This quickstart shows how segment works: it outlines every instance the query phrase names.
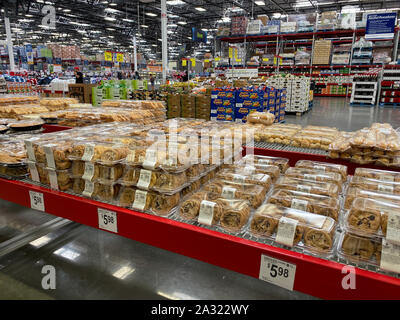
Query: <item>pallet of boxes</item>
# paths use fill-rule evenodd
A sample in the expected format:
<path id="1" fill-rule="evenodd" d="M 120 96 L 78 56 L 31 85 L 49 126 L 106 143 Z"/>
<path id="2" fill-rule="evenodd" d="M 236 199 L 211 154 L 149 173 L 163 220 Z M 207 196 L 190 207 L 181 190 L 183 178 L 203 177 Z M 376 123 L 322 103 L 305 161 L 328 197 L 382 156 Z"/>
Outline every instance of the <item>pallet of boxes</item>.
<path id="1" fill-rule="evenodd" d="M 181 117 L 186 118 L 195 118 L 196 116 L 195 95 L 191 94 L 181 94 Z"/>
<path id="2" fill-rule="evenodd" d="M 210 120 L 211 108 L 211 95 L 205 94 L 200 94 L 195 96 L 195 115 L 196 119 L 199 119 Z"/>
<path id="3" fill-rule="evenodd" d="M 167 118 L 169 119 L 173 118 L 177 118 L 181 116 L 181 99 L 180 94 L 176 94 L 170 93 L 172 94 L 168 94 L 167 99 Z"/>
<path id="4" fill-rule="evenodd" d="M 310 77 L 297 77 L 292 80 L 291 89 L 291 99 L 290 108 L 286 110 L 290 112 L 303 113 L 309 110 L 310 93 Z"/>

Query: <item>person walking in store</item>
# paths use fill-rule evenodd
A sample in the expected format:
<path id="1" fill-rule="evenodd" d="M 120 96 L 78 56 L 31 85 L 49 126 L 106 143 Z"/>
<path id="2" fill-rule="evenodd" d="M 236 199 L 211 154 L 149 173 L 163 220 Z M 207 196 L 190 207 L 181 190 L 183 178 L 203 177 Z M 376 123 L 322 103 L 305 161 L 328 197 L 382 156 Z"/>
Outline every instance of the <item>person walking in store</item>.
<path id="1" fill-rule="evenodd" d="M 138 72 L 139 71 L 135 71 L 134 76 L 134 80 L 141 80 L 141 78 Z"/>
<path id="2" fill-rule="evenodd" d="M 154 92 L 155 88 L 155 78 L 153 74 L 151 74 L 150 77 L 151 90 L 153 90 Z"/>
<path id="3" fill-rule="evenodd" d="M 82 84 L 83 82 L 83 74 L 79 71 L 75 71 L 76 84 Z"/>

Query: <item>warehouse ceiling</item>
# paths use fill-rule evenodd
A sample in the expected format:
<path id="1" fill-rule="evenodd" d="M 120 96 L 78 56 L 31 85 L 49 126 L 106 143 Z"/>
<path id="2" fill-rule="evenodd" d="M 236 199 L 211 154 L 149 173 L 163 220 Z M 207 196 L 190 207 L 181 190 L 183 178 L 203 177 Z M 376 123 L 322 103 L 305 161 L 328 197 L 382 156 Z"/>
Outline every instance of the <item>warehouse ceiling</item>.
<path id="1" fill-rule="evenodd" d="M 161 35 L 160 0 L 138 0 L 134 1 L 112 0 L 2 0 L 0 5 L 2 12 L 7 11 L 10 18 L 14 43 L 19 44 L 28 43 L 39 44 L 44 44 L 52 42 L 63 44 L 75 44 L 80 45 L 83 52 L 90 54 L 107 50 L 132 51 L 133 43 L 133 37 L 136 35 L 140 51 L 150 58 L 160 58 L 161 50 Z M 238 15 L 246 15 L 251 18 L 261 14 L 265 14 L 272 18 L 284 19 L 289 14 L 319 12 L 333 10 L 340 11 L 344 6 L 353 5 L 356 12 L 377 12 L 392 8 L 400 10 L 399 0 L 393 1 L 361 0 L 245 0 L 230 1 L 224 0 L 167 0 L 169 53 L 171 59 L 181 52 L 201 52 L 212 51 L 218 26 L 225 24 L 229 25 L 231 16 Z M 55 8 L 56 18 L 55 29 L 49 28 L 42 24 L 45 15 L 42 11 L 50 5 Z M 208 44 L 192 43 L 191 38 L 191 27 L 196 27 L 208 32 Z M 0 40 L 5 39 L 4 17 L 0 21 L 1 26 Z"/>

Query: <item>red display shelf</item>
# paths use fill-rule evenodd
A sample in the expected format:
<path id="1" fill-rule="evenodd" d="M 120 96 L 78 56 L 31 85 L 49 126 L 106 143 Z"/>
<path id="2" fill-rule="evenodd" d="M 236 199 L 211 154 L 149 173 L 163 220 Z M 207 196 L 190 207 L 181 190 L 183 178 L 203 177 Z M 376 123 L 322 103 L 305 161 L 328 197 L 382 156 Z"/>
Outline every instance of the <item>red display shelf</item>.
<path id="1" fill-rule="evenodd" d="M 44 130 L 43 133 L 48 133 L 62 131 L 66 130 L 71 129 L 71 127 L 65 126 L 54 125 L 44 124 L 43 127 Z"/>
<path id="2" fill-rule="evenodd" d="M 356 281 L 356 288 L 347 290 L 342 288 L 342 279 L 347 274 L 342 273 L 343 264 L 271 246 L 165 218 L 134 211 L 52 190 L 20 181 L 15 181 L 0 179 L 0 198 L 25 206 L 30 208 L 30 200 L 29 191 L 33 191 L 43 193 L 45 211 L 50 214 L 64 218 L 95 228 L 99 229 L 98 208 L 114 211 L 117 216 L 118 235 L 186 256 L 253 277 L 259 278 L 261 256 L 265 255 L 297 265 L 294 283 L 294 290 L 325 299 L 399 299 L 400 285 L 400 279 L 361 269 L 355 267 Z M 301 159 L 342 163 L 349 165 L 349 173 L 354 172 L 355 164 L 327 159 L 323 156 L 309 154 L 254 148 L 255 154 L 289 157 L 291 166 Z"/>

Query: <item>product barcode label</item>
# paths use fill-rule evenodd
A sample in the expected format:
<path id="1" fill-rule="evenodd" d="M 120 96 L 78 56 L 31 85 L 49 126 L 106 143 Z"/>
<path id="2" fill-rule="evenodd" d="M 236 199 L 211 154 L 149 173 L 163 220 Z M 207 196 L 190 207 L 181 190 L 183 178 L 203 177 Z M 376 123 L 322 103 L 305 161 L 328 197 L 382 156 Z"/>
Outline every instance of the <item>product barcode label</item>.
<path id="1" fill-rule="evenodd" d="M 132 208 L 140 210 L 144 210 L 146 203 L 147 195 L 147 191 L 140 190 L 136 190 L 135 193 L 135 197 L 134 202 L 132 206 Z"/>
<path id="2" fill-rule="evenodd" d="M 295 233 L 298 222 L 297 220 L 285 217 L 281 217 L 278 225 L 278 229 L 275 241 L 278 243 L 291 247 L 293 246 L 294 236 L 295 238 Z"/>
<path id="3" fill-rule="evenodd" d="M 25 141 L 25 144 L 29 160 L 36 162 L 35 154 L 34 153 L 33 146 L 31 141 Z"/>
<path id="4" fill-rule="evenodd" d="M 392 175 L 383 175 L 382 177 L 381 175 L 381 180 L 383 181 L 390 182 L 394 182 L 394 176 Z"/>
<path id="5" fill-rule="evenodd" d="M 131 163 L 135 163 L 135 154 L 136 154 L 135 150 L 132 150 L 128 155 L 126 161 Z"/>
<path id="6" fill-rule="evenodd" d="M 93 163 L 87 162 L 85 163 L 85 167 L 84 176 L 83 174 L 82 179 L 87 180 L 92 180 L 92 179 L 94 175 L 95 169 L 94 170 L 95 164 Z"/>
<path id="7" fill-rule="evenodd" d="M 84 151 L 84 155 L 83 153 L 82 160 L 84 161 L 88 161 L 92 160 L 92 159 L 94 155 L 94 149 L 95 149 L 94 145 L 86 145 Z"/>
<path id="8" fill-rule="evenodd" d="M 91 197 L 94 191 L 94 183 L 90 181 L 85 181 L 85 188 L 82 194 L 85 196 L 90 197 Z"/>
<path id="9" fill-rule="evenodd" d="M 233 181 L 236 183 L 244 183 L 246 178 L 245 176 L 237 174 L 233 174 Z"/>
<path id="10" fill-rule="evenodd" d="M 139 179 L 137 185 L 138 187 L 147 189 L 149 186 L 151 181 L 152 171 L 147 170 L 143 169 L 141 169 Z"/>
<path id="11" fill-rule="evenodd" d="M 326 171 L 326 167 L 324 166 L 316 165 L 312 167 L 315 168 L 313 169 L 320 171 L 324 171 L 325 172 Z"/>
<path id="12" fill-rule="evenodd" d="M 155 168 L 157 156 L 157 152 L 156 150 L 148 149 L 146 152 L 146 154 L 145 159 L 143 163 L 143 167 L 153 169 Z"/>
<path id="13" fill-rule="evenodd" d="M 204 224 L 210 226 L 212 225 L 214 214 L 214 208 L 216 204 L 216 203 L 210 201 L 204 200 L 201 202 L 198 220 L 199 223 Z"/>
<path id="14" fill-rule="evenodd" d="M 50 187 L 55 190 L 57 190 L 59 189 L 58 184 L 57 173 L 53 170 L 48 170 L 48 174 L 50 183 Z"/>
<path id="15" fill-rule="evenodd" d="M 47 162 L 47 166 L 50 168 L 56 169 L 56 166 L 54 158 L 53 151 L 51 146 L 45 146 L 44 149 L 46 157 Z"/>
<path id="16" fill-rule="evenodd" d="M 306 192 L 306 193 L 310 193 L 311 189 L 311 186 L 303 185 L 297 185 L 297 191 Z"/>
<path id="17" fill-rule="evenodd" d="M 31 179 L 36 182 L 40 182 L 40 179 L 37 168 L 36 169 L 36 164 L 32 162 L 29 161 L 27 162 L 29 170 L 31 175 Z"/>
<path id="18" fill-rule="evenodd" d="M 382 239 L 382 248 L 381 257 L 380 268 L 384 270 L 391 271 L 396 273 L 400 273 L 400 246 L 395 244 L 389 243 L 386 239 Z"/>
<path id="19" fill-rule="evenodd" d="M 393 193 L 394 191 L 394 187 L 389 185 L 382 184 L 378 184 L 378 191 L 386 193 Z"/>
<path id="20" fill-rule="evenodd" d="M 224 186 L 222 190 L 222 197 L 226 199 L 234 199 L 235 197 L 236 189 L 231 187 L 225 186 Z"/>
<path id="21" fill-rule="evenodd" d="M 386 240 L 391 243 L 395 244 L 400 245 L 400 212 L 396 212 L 392 211 L 388 213 L 387 227 L 387 231 Z"/>
<path id="22" fill-rule="evenodd" d="M 29 191 L 30 198 L 31 208 L 37 210 L 44 212 L 45 210 L 44 200 L 44 196 L 43 193 L 41 193 L 33 191 Z"/>
<path id="23" fill-rule="evenodd" d="M 291 206 L 291 208 L 303 211 L 307 211 L 308 201 L 299 199 L 292 199 Z"/>
<path id="24" fill-rule="evenodd" d="M 304 174 L 304 178 L 308 180 L 311 180 L 316 181 L 317 179 L 317 175 L 309 174 Z"/>

